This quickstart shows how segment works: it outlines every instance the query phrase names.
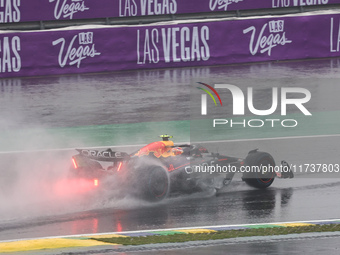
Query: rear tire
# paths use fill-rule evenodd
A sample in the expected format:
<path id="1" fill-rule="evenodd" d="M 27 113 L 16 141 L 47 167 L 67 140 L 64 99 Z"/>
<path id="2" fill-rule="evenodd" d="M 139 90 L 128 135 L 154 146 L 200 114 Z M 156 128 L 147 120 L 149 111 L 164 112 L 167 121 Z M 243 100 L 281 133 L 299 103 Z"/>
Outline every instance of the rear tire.
<path id="1" fill-rule="evenodd" d="M 142 185 L 141 190 L 141 192 L 142 198 L 148 201 L 152 202 L 156 202 L 160 201 L 164 199 L 168 196 L 170 188 L 170 182 L 169 177 L 167 171 L 163 168 L 159 166 L 149 166 L 149 167 L 141 169 L 142 171 L 140 174 L 142 180 L 141 185 Z"/>
<path id="2" fill-rule="evenodd" d="M 274 170 L 263 172 L 262 169 L 264 169 L 259 167 L 262 166 L 272 166 L 273 170 L 274 169 L 275 165 L 275 162 L 273 158 L 269 153 L 256 151 L 254 152 L 249 153 L 245 160 L 246 165 L 249 166 L 258 166 L 260 171 L 257 171 L 248 173 L 244 173 L 242 178 L 249 186 L 257 188 L 262 189 L 268 188 L 273 182 L 276 175 Z"/>

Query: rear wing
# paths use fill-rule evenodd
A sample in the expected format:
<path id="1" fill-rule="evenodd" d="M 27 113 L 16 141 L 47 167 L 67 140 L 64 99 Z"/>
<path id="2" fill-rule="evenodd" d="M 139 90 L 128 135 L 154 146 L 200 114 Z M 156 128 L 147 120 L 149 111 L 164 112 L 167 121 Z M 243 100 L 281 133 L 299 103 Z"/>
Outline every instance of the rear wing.
<path id="1" fill-rule="evenodd" d="M 109 149 L 102 151 L 90 149 L 75 149 L 80 153 L 78 154 L 87 158 L 99 161 L 114 162 L 122 161 L 127 160 L 130 158 L 129 154 L 122 152 L 113 151 L 110 149 Z"/>

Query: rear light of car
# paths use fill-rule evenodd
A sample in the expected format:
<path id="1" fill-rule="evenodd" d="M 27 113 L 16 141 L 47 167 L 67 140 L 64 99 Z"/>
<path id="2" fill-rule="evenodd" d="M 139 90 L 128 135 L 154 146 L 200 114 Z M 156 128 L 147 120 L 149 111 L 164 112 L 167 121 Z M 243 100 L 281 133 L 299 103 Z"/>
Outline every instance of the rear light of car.
<path id="1" fill-rule="evenodd" d="M 94 186 L 96 186 L 96 188 L 99 184 L 99 183 L 98 179 L 94 179 Z"/>
<path id="2" fill-rule="evenodd" d="M 121 161 L 118 166 L 117 171 L 118 173 L 120 171 L 123 163 Z"/>
<path id="3" fill-rule="evenodd" d="M 79 168 L 78 167 L 76 160 L 72 157 L 72 162 L 75 169 Z"/>

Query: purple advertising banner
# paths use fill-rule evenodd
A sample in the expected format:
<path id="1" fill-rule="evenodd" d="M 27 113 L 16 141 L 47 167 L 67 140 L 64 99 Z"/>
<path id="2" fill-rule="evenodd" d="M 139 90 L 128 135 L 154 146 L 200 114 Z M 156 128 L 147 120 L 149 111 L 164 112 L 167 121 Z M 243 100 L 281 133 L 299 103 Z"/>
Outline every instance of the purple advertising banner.
<path id="1" fill-rule="evenodd" d="M 340 4 L 340 0 L 36 0 L 32 1 L 14 0 L 0 0 L 0 23 L 24 22 L 31 21 L 64 20 L 102 18 L 115 17 L 147 16 L 167 14 L 178 14 L 225 11 L 230 11 L 252 9 L 275 8 L 280 8 L 302 6 L 319 5 Z"/>
<path id="2" fill-rule="evenodd" d="M 111 71 L 135 69 L 156 68 L 166 68 L 192 66 L 214 65 L 279 60 L 331 57 L 340 56 L 340 14 L 327 14 L 323 15 L 280 17 L 216 21 L 195 23 L 187 23 L 172 25 L 115 27 L 77 30 L 58 30 L 34 32 L 6 33 L 0 35 L 0 77 L 29 76 Z"/>

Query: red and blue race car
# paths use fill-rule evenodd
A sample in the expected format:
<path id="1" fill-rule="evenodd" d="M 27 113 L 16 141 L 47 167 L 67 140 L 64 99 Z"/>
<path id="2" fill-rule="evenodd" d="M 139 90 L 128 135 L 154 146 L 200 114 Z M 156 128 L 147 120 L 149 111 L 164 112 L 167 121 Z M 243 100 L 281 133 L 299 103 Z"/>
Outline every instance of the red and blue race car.
<path id="1" fill-rule="evenodd" d="M 172 194 L 179 193 L 189 193 L 198 192 L 207 189 L 213 189 L 218 190 L 229 184 L 237 173 L 242 173 L 242 181 L 255 188 L 264 189 L 270 186 L 276 178 L 293 178 L 293 173 L 286 162 L 282 160 L 280 168 L 276 166 L 273 158 L 269 153 L 256 150 L 251 150 L 244 159 L 215 153 L 209 153 L 207 149 L 200 145 L 192 145 L 188 144 L 176 145 L 169 139 L 173 136 L 161 135 L 162 140 L 151 143 L 130 154 L 123 152 L 114 151 L 109 148 L 105 150 L 77 149 L 78 153 L 72 157 L 72 165 L 70 172 L 73 177 L 86 179 L 92 181 L 94 186 L 99 186 L 106 189 L 121 189 L 125 192 L 149 201 L 160 201 Z"/>

